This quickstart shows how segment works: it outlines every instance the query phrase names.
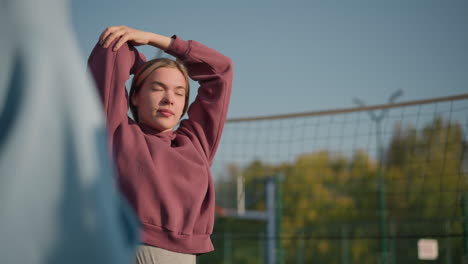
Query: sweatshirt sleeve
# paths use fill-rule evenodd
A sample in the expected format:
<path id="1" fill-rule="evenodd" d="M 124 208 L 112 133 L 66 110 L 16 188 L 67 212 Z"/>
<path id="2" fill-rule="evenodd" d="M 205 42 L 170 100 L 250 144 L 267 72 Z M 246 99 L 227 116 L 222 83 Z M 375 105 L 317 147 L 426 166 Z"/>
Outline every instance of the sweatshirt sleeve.
<path id="1" fill-rule="evenodd" d="M 98 44 L 94 48 L 88 60 L 88 67 L 93 77 L 104 107 L 109 133 L 112 134 L 120 122 L 127 120 L 128 104 L 128 96 L 125 87 L 125 83 L 134 72 L 145 60 L 144 55 L 139 53 L 133 46 L 129 46 L 126 42 L 117 52 L 111 51 L 115 41 L 107 49 Z"/>
<path id="2" fill-rule="evenodd" d="M 233 76 L 233 67 L 231 59 L 218 52 L 192 40 L 186 41 L 176 36 L 173 36 L 173 41 L 166 52 L 174 56 L 183 62 L 187 68 L 190 78 L 199 83 L 197 95 L 194 101 L 188 108 L 188 119 L 182 121 L 178 131 L 186 134 L 190 137 L 198 139 L 209 162 L 211 164 L 220 140 L 227 114 L 231 92 Z"/>

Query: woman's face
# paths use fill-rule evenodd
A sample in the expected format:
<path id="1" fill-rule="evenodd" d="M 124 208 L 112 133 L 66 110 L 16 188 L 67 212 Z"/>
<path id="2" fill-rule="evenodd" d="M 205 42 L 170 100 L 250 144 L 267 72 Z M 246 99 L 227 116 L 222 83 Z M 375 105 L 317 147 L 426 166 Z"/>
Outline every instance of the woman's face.
<path id="1" fill-rule="evenodd" d="M 151 73 L 142 85 L 141 89 L 131 98 L 133 104 L 137 107 L 138 111 L 139 121 L 161 132 L 171 131 L 175 127 L 180 119 L 183 112 L 187 87 L 186 80 L 183 74 L 176 68 L 163 67 L 157 69 Z"/>

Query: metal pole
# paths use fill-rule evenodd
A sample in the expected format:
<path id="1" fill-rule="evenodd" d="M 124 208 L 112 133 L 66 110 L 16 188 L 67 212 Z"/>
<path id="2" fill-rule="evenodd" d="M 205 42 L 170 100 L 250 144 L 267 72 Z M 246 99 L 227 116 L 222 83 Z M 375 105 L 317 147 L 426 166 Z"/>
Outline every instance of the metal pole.
<path id="1" fill-rule="evenodd" d="M 396 242 L 397 224 L 395 223 L 391 223 L 390 225 L 392 240 L 391 238 L 390 253 L 390 263 L 394 264 L 397 263 L 396 260 L 397 255 L 396 252 Z"/>
<path id="2" fill-rule="evenodd" d="M 304 264 L 304 248 L 305 234 L 303 230 L 298 238 L 298 240 L 296 244 L 297 245 L 296 254 L 296 264 Z"/>
<path id="3" fill-rule="evenodd" d="M 452 264 L 451 247 L 451 243 L 450 243 L 451 238 L 449 237 L 447 237 L 446 240 L 446 263 L 448 264 Z M 450 222 L 447 221 L 445 225 L 446 233 L 449 234 L 451 233 L 451 227 Z"/>
<path id="4" fill-rule="evenodd" d="M 466 192 L 463 192 L 462 195 L 462 201 L 461 201 L 463 220 L 463 230 L 464 234 L 463 238 L 464 248 L 464 259 L 468 264 L 468 201 Z"/>
<path id="5" fill-rule="evenodd" d="M 346 224 L 342 226 L 341 235 L 341 247 L 342 251 L 341 258 L 341 263 L 344 264 L 349 264 L 349 250 L 348 231 L 348 227 Z"/>
<path id="6" fill-rule="evenodd" d="M 276 264 L 276 246 L 275 239 L 276 227 L 275 222 L 276 218 L 275 213 L 275 183 L 274 178 L 270 177 L 266 179 L 266 185 L 267 219 L 267 250 L 266 254 L 267 260 L 267 264 Z"/>
<path id="7" fill-rule="evenodd" d="M 231 264 L 231 260 L 232 256 L 231 252 L 232 248 L 231 233 L 230 231 L 224 233 L 224 261 L 223 263 L 227 264 Z"/>
<path id="8" fill-rule="evenodd" d="M 264 231 L 262 231 L 259 233 L 259 237 L 258 242 L 259 240 L 258 248 L 259 246 L 258 250 L 259 262 L 257 263 L 265 263 L 265 250 L 264 235 L 265 235 Z"/>
<path id="9" fill-rule="evenodd" d="M 275 188 L 275 205 L 276 231 L 276 242 L 277 263 L 279 264 L 283 264 L 284 262 L 283 252 L 282 241 L 280 238 L 282 233 L 282 210 L 283 206 L 282 199 L 282 189 L 281 182 L 283 177 L 281 173 L 277 173 L 274 178 Z"/>
<path id="10" fill-rule="evenodd" d="M 388 255 L 388 239 L 387 216 L 386 204 L 385 189 L 385 182 L 383 174 L 384 172 L 383 150 L 383 146 L 381 138 L 381 122 L 382 118 L 377 118 L 379 119 L 375 119 L 377 133 L 376 137 L 378 149 L 378 162 L 379 166 L 378 177 L 378 184 L 379 206 L 379 228 L 381 237 L 380 241 L 381 253 L 381 257 L 382 263 L 387 264 L 389 263 Z M 383 113 L 382 115 L 379 117 L 383 117 Z"/>
<path id="11" fill-rule="evenodd" d="M 384 163 L 384 151 L 383 144 L 381 138 L 381 122 L 384 118 L 388 110 L 388 108 L 381 110 L 380 115 L 377 116 L 374 112 L 370 111 L 368 113 L 372 121 L 376 123 L 376 134 L 378 162 L 379 169 L 378 174 L 378 189 L 379 211 L 379 219 L 380 241 L 381 259 L 380 263 L 389 264 L 388 231 L 387 224 L 387 220 L 386 199 L 385 192 L 384 167 L 383 169 Z M 399 89 L 390 96 L 389 100 L 389 104 L 393 104 L 396 100 L 399 97 L 403 94 L 403 90 Z M 365 106 L 364 102 L 360 99 L 354 98 L 354 102 L 363 108 Z"/>
<path id="12" fill-rule="evenodd" d="M 245 213 L 245 191 L 243 175 L 239 173 L 237 176 L 237 214 L 240 215 L 244 215 Z"/>

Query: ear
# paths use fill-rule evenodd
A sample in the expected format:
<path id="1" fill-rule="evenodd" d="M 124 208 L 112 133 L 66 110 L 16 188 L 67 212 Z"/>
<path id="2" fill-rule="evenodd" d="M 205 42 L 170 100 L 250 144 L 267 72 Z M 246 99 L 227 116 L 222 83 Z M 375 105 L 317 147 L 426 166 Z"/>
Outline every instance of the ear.
<path id="1" fill-rule="evenodd" d="M 137 94 L 132 94 L 131 99 L 130 97 L 131 102 L 134 106 L 138 106 L 138 102 L 139 102 Z"/>

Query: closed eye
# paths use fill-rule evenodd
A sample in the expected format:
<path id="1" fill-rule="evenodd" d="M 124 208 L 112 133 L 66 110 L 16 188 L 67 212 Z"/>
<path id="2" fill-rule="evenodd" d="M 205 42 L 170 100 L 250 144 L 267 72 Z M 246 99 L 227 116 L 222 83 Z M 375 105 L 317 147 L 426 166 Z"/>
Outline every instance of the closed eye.
<path id="1" fill-rule="evenodd" d="M 185 88 L 183 87 L 177 87 L 175 94 L 178 96 L 185 96 Z"/>

